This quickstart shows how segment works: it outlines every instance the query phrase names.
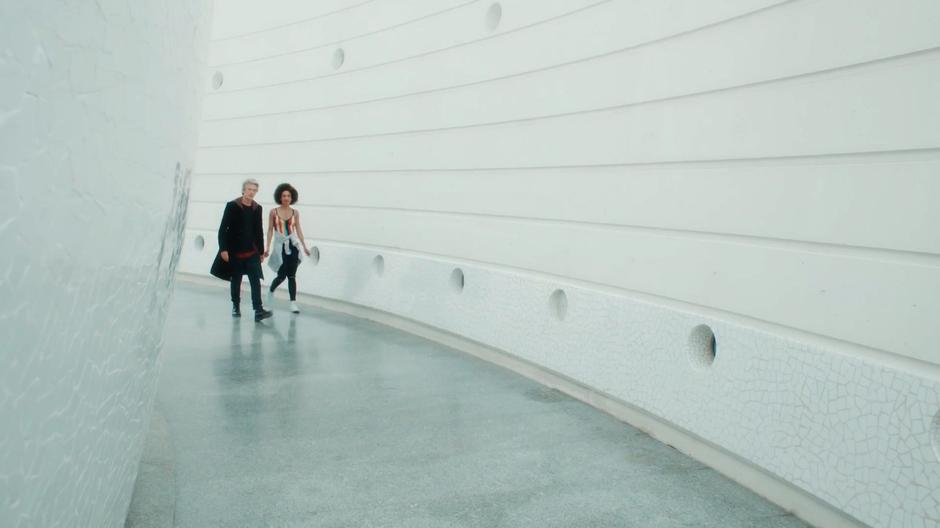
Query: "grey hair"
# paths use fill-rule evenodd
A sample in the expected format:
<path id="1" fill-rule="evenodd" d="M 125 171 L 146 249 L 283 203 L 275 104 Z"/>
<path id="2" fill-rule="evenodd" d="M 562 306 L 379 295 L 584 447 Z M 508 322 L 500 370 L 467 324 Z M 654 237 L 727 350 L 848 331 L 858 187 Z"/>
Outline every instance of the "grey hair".
<path id="1" fill-rule="evenodd" d="M 254 179 L 250 178 L 245 180 L 244 180 L 242 184 L 242 191 L 244 191 L 247 185 L 252 184 L 254 185 L 260 189 L 260 185 L 258 181 Z"/>

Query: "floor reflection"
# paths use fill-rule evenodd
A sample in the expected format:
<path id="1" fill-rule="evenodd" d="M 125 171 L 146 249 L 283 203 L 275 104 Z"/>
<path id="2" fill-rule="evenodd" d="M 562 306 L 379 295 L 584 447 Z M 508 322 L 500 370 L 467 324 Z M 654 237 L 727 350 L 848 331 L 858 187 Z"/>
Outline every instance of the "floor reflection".
<path id="1" fill-rule="evenodd" d="M 175 458 L 176 526 L 451 526 L 474 527 L 610 526 L 801 527 L 802 523 L 708 468 L 605 414 L 512 373 L 453 350 L 377 324 L 310 308 L 298 316 L 280 309 L 264 323 L 230 318 L 225 290 L 179 284 L 168 322 L 158 399 L 171 432 Z"/>

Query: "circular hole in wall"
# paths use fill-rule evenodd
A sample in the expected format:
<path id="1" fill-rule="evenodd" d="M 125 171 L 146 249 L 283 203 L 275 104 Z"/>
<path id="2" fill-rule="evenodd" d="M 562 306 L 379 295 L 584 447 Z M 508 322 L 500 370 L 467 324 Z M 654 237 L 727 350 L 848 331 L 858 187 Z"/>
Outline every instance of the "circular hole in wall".
<path id="1" fill-rule="evenodd" d="M 707 368 L 711 366 L 716 358 L 717 350 L 717 341 L 714 333 L 710 327 L 706 325 L 698 325 L 691 331 L 688 342 L 689 352 L 689 359 L 692 365 L 697 368 Z"/>
<path id="2" fill-rule="evenodd" d="M 319 263 L 320 259 L 320 252 L 318 248 L 319 247 L 314 246 L 310 248 L 310 258 L 313 265 L 317 265 Z"/>
<path id="3" fill-rule="evenodd" d="M 341 48 L 339 48 L 334 51 L 332 59 L 332 65 L 334 69 L 338 69 L 344 64 L 345 60 L 345 51 Z"/>
<path id="4" fill-rule="evenodd" d="M 194 240 L 194 246 L 197 251 L 201 251 L 204 249 L 205 245 L 205 240 L 203 236 L 201 235 L 197 235 Z"/>
<path id="5" fill-rule="evenodd" d="M 550 308 L 552 312 L 558 320 L 563 320 L 566 318 L 568 306 L 568 301 L 566 293 L 562 289 L 557 289 L 550 295 Z"/>
<path id="6" fill-rule="evenodd" d="M 939 462 L 940 460 L 940 410 L 934 416 L 932 422 L 931 429 L 931 441 L 935 456 Z"/>
<path id="7" fill-rule="evenodd" d="M 222 86 L 224 79 L 223 74 L 217 70 L 212 77 L 212 85 L 213 89 L 218 89 Z"/>
<path id="8" fill-rule="evenodd" d="M 464 288 L 465 284 L 465 277 L 463 271 L 459 268 L 455 268 L 451 273 L 450 278 L 450 282 L 453 289 L 458 293 L 462 292 Z"/>
<path id="9" fill-rule="evenodd" d="M 376 275 L 380 277 L 384 274 L 384 259 L 382 255 L 377 255 L 373 260 L 373 267 Z"/>
<path id="10" fill-rule="evenodd" d="M 498 27 L 501 20 L 502 10 L 500 3 L 493 3 L 488 9 L 486 14 L 485 21 L 486 27 L 489 31 L 493 31 Z"/>

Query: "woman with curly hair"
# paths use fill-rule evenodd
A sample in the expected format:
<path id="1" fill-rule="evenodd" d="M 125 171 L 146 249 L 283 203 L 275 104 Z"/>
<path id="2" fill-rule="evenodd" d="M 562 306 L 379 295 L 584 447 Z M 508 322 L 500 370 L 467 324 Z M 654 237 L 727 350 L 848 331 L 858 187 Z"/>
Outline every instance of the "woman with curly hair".
<path id="1" fill-rule="evenodd" d="M 288 183 L 279 184 L 274 193 L 275 202 L 280 205 L 270 211 L 267 238 L 267 248 L 264 255 L 269 258 L 268 262 L 270 267 L 278 273 L 271 284 L 267 296 L 267 304 L 269 308 L 273 303 L 274 290 L 286 279 L 288 283 L 288 289 L 290 297 L 290 308 L 293 313 L 299 313 L 299 309 L 296 303 L 296 270 L 302 258 L 301 251 L 308 256 L 311 254 L 306 245 L 300 222 L 299 212 L 291 207 L 298 200 L 298 191 Z M 272 242 L 275 248 L 272 254 Z"/>

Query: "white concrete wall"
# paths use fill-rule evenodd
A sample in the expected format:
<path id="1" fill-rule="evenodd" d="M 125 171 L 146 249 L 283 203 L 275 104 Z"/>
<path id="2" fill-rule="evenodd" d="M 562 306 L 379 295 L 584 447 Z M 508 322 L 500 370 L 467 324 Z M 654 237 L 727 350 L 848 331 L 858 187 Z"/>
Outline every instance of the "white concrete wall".
<path id="1" fill-rule="evenodd" d="M 504 0 L 496 27 L 491 2 L 459 0 L 276 2 L 265 8 L 244 0 L 218 7 L 209 70 L 222 84 L 207 96 L 181 270 L 205 275 L 216 250 L 215 234 L 224 201 L 237 196 L 242 178 L 258 177 L 266 208 L 275 185 L 286 180 L 298 187 L 306 232 L 320 251 L 320 263 L 304 262 L 298 275 L 301 291 L 388 311 L 505 350 L 641 408 L 872 526 L 940 526 L 940 127 L 940 4 L 933 0 L 715 0 Z M 717 335 L 718 355 L 711 367 L 700 368 L 689 345 L 694 327 L 708 324 Z M 557 288 L 567 292 L 567 316 L 559 321 L 549 298 Z M 463 291 L 453 288 L 449 275 L 458 266 L 466 277 Z M 384 273 L 374 273 L 373 257 L 384 255 Z"/>
<path id="2" fill-rule="evenodd" d="M 209 34 L 210 9 L 208 1 L 34 0 L 0 2 L 0 237 L 0 514 L 0 527 L 123 527 L 147 428 L 157 372 L 159 344 L 181 242 L 203 93 Z"/>

